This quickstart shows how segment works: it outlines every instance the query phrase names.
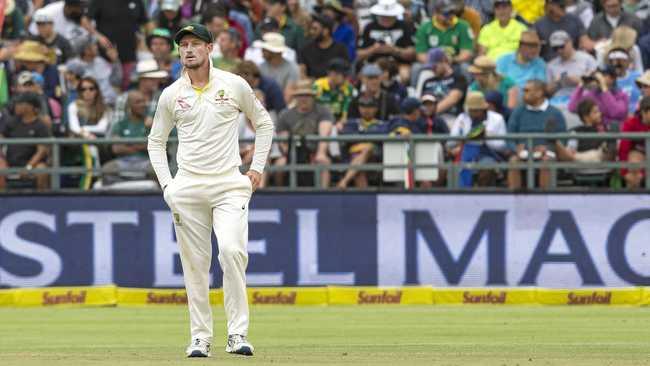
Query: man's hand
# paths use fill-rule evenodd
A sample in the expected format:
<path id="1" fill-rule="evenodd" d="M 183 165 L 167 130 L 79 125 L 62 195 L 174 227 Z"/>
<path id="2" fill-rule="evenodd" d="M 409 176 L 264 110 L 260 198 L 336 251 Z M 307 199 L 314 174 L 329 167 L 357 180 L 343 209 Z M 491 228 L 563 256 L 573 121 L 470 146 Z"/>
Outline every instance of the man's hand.
<path id="1" fill-rule="evenodd" d="M 253 170 L 249 170 L 245 175 L 250 179 L 252 186 L 253 193 L 256 190 L 260 183 L 262 178 L 261 173 L 258 172 Z"/>
<path id="2" fill-rule="evenodd" d="M 313 162 L 317 164 L 326 165 L 331 164 L 331 160 L 329 158 L 326 154 L 327 153 L 317 153 L 314 158 Z"/>

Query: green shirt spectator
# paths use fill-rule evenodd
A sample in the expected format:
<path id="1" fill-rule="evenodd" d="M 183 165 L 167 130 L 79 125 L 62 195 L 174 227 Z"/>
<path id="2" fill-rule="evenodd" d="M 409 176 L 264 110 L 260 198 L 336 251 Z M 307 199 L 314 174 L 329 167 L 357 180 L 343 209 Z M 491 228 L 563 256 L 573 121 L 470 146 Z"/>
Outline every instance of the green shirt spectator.
<path id="1" fill-rule="evenodd" d="M 323 105 L 327 105 L 337 122 L 345 122 L 350 103 L 355 95 L 355 88 L 343 77 L 339 81 L 335 71 L 330 70 L 327 77 L 320 78 L 315 81 L 313 86 L 316 94 L 316 101 Z"/>
<path id="2" fill-rule="evenodd" d="M 149 133 L 149 129 L 147 128 L 142 120 L 134 120 L 128 117 L 127 117 L 114 125 L 111 132 L 111 137 L 114 138 L 118 137 L 123 138 L 130 138 L 147 137 Z M 131 155 L 134 156 L 141 156 L 147 158 L 148 155 L 146 150 L 136 152 Z"/>
<path id="3" fill-rule="evenodd" d="M 443 48 L 447 54 L 451 57 L 454 63 L 468 62 L 472 57 L 474 46 L 473 40 L 474 36 L 469 25 L 465 20 L 459 19 L 452 13 L 450 15 L 446 13 L 437 12 L 432 19 L 421 24 L 417 29 L 415 46 L 418 59 L 421 63 L 426 63 L 426 52 L 432 48 Z"/>

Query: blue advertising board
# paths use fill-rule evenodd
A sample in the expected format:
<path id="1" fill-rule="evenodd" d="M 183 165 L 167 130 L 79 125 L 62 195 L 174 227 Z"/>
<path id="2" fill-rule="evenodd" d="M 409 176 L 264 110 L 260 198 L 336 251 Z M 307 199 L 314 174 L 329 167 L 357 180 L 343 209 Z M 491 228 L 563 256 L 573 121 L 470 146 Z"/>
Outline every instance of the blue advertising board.
<path id="1" fill-rule="evenodd" d="M 571 195 L 437 194 L 315 194 L 255 194 L 250 206 L 248 283 L 255 286 L 366 285 L 431 285 L 439 287 L 530 286 L 560 287 L 621 286 L 650 285 L 650 195 Z M 182 271 L 170 213 L 161 197 L 153 195 L 133 196 L 0 196 L 0 288 L 115 284 L 127 287 L 183 287 Z M 221 287 L 221 274 L 216 257 L 216 241 L 213 237 L 212 286 Z"/>

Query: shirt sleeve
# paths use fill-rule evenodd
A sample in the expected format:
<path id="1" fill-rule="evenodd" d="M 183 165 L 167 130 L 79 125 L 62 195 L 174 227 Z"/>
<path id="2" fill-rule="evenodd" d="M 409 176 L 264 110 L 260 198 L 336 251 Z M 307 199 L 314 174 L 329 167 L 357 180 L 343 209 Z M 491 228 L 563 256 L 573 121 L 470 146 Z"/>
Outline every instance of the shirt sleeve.
<path id="1" fill-rule="evenodd" d="M 459 37 L 459 50 L 466 50 L 473 51 L 474 47 L 474 36 L 472 30 L 467 22 L 462 22 L 458 25 L 461 27 Z"/>
<path id="2" fill-rule="evenodd" d="M 429 47 L 425 26 L 429 23 L 422 23 L 417 29 L 415 39 L 415 44 L 416 52 L 419 53 L 425 53 L 428 51 Z"/>
<path id="3" fill-rule="evenodd" d="M 159 182 L 160 186 L 164 188 L 171 182 L 172 178 L 167 158 L 166 148 L 169 135 L 174 126 L 172 108 L 174 101 L 169 94 L 170 89 L 166 89 L 162 94 L 159 101 L 150 133 L 148 137 L 148 151 L 150 160 Z"/>
<path id="4" fill-rule="evenodd" d="M 254 154 L 250 169 L 262 174 L 266 164 L 271 146 L 272 142 L 274 126 L 269 114 L 255 95 L 248 83 L 243 79 L 238 76 L 239 107 L 252 123 L 255 128 L 255 133 Z"/>

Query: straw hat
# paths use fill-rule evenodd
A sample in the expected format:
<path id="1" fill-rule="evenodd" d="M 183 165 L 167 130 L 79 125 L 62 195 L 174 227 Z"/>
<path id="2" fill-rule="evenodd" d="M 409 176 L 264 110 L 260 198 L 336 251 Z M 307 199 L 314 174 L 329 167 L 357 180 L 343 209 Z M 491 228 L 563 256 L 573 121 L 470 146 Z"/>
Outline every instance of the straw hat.
<path id="1" fill-rule="evenodd" d="M 646 71 L 640 76 L 640 77 L 636 79 L 636 83 L 639 84 L 643 85 L 650 86 L 650 70 Z"/>
<path id="2" fill-rule="evenodd" d="M 153 59 L 149 59 L 147 60 L 143 60 L 138 62 L 136 66 L 136 72 L 138 79 L 146 78 L 153 79 L 164 79 L 169 76 L 167 71 L 160 69 L 157 62 Z"/>
<path id="3" fill-rule="evenodd" d="M 296 89 L 293 91 L 292 96 L 315 96 L 315 93 L 312 87 L 312 83 L 311 81 L 307 79 L 302 79 L 304 80 L 299 80 L 296 84 Z"/>
<path id="4" fill-rule="evenodd" d="M 470 91 L 467 95 L 465 102 L 465 108 L 468 110 L 475 110 L 488 109 L 489 106 L 485 99 L 483 93 L 476 91 Z"/>
<path id="5" fill-rule="evenodd" d="M 478 57 L 474 60 L 473 64 L 468 67 L 468 71 L 473 74 L 480 74 L 490 72 L 496 70 L 496 64 L 494 60 L 487 56 L 483 55 Z"/>
<path id="6" fill-rule="evenodd" d="M 42 44 L 36 41 L 27 40 L 20 44 L 17 52 L 14 57 L 16 61 L 47 62 L 51 62 L 51 57 L 48 56 L 49 52 L 48 48 Z"/>

